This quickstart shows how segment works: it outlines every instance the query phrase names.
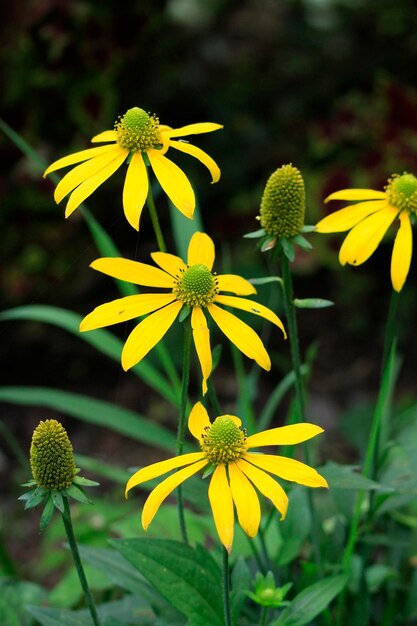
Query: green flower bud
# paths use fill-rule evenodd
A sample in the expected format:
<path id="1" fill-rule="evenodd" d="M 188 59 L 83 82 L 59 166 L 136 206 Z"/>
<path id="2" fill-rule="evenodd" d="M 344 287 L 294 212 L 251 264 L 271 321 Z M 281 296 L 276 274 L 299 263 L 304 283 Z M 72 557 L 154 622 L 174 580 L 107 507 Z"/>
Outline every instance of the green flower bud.
<path id="1" fill-rule="evenodd" d="M 261 202 L 260 213 L 260 221 L 262 226 L 267 234 L 279 238 L 285 237 L 288 238 L 296 236 L 300 231 L 304 225 L 305 201 L 305 191 L 303 179 L 299 170 L 290 164 L 278 168 L 270 177 L 265 187 Z"/>
<path id="2" fill-rule="evenodd" d="M 72 446 L 65 429 L 58 421 L 53 420 L 40 421 L 33 434 L 30 451 L 30 461 L 33 477 L 39 487 L 49 490 L 61 490 L 70 487 L 73 481 L 76 471 Z"/>

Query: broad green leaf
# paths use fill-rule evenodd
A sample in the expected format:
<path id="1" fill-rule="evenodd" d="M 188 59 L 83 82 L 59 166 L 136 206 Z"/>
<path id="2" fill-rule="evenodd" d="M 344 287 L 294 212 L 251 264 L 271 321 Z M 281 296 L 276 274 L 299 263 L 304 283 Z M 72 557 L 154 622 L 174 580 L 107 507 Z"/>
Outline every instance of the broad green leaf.
<path id="1" fill-rule="evenodd" d="M 319 473 L 323 475 L 329 483 L 329 487 L 335 489 L 370 490 L 385 491 L 390 492 L 395 490 L 391 487 L 382 485 L 368 478 L 356 471 L 358 467 L 349 465 L 341 465 L 330 462 L 318 469 Z"/>
<path id="2" fill-rule="evenodd" d="M 311 514 L 307 494 L 305 488 L 297 486 L 293 488 L 290 495 L 287 515 L 285 519 L 279 526 L 282 542 L 276 558 L 276 563 L 281 566 L 288 564 L 297 556 L 310 531 L 311 523 Z"/>
<path id="3" fill-rule="evenodd" d="M 34 583 L 22 581 L 17 581 L 11 578 L 6 579 L 0 579 L 0 622 L 1 626 L 33 626 L 34 622 L 33 618 L 26 610 L 25 605 L 28 603 L 41 603 L 46 601 L 47 595 L 45 591 L 39 586 Z"/>
<path id="4" fill-rule="evenodd" d="M 238 624 L 240 615 L 243 608 L 248 599 L 246 592 L 251 588 L 251 574 L 247 562 L 242 557 L 238 557 L 232 571 L 231 582 L 231 595 L 230 599 L 232 619 L 232 624 Z"/>

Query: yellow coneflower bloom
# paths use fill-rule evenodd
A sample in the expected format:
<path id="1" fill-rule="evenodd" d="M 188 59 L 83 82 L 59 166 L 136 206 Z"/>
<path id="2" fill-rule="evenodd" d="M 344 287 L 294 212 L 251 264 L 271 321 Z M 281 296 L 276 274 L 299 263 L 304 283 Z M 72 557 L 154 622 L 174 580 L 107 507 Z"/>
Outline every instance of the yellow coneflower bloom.
<path id="1" fill-rule="evenodd" d="M 115 125 L 114 130 L 105 131 L 92 138 L 92 143 L 106 143 L 107 145 L 87 149 L 62 158 L 51 164 L 44 173 L 44 177 L 57 170 L 74 164 L 81 163 L 64 176 L 56 188 L 54 196 L 57 203 L 70 193 L 65 213 L 66 218 L 129 158 L 129 163 L 126 175 L 123 192 L 123 206 L 126 219 L 138 231 L 141 212 L 147 197 L 149 186 L 147 166 L 149 164 L 163 189 L 174 205 L 187 217 L 192 218 L 195 206 L 195 196 L 188 178 L 178 166 L 165 156 L 170 147 L 197 158 L 210 170 L 213 184 L 220 179 L 220 170 L 212 158 L 200 148 L 178 138 L 190 135 L 210 132 L 223 128 L 217 123 L 196 123 L 175 129 L 159 123 L 159 119 L 136 107 L 129 110 Z"/>
<path id="2" fill-rule="evenodd" d="M 188 249 L 187 265 L 180 257 L 159 251 L 150 255 L 159 268 L 142 263 L 121 258 L 102 258 L 92 262 L 91 267 L 112 277 L 139 285 L 167 289 L 167 293 L 149 293 L 129 296 L 101 305 L 84 318 L 80 326 L 81 331 L 93 330 L 149 314 L 128 336 L 122 352 L 122 366 L 126 370 L 138 363 L 162 338 L 177 318 L 183 306 L 191 308 L 191 323 L 194 342 L 203 375 L 203 394 L 207 391 L 207 381 L 212 369 L 212 358 L 209 331 L 204 311 L 208 312 L 223 333 L 247 356 L 255 360 L 262 368 L 269 370 L 271 366 L 270 358 L 259 336 L 251 327 L 218 305 L 223 305 L 238 308 L 263 317 L 279 327 L 285 335 L 283 324 L 274 312 L 262 305 L 246 298 L 236 297 L 255 294 L 256 290 L 251 283 L 239 276 L 231 274 L 218 275 L 212 272 L 215 256 L 213 240 L 206 234 L 198 232 L 192 236 Z M 224 295 L 220 292 L 233 292 L 236 296 Z"/>
<path id="3" fill-rule="evenodd" d="M 201 452 L 189 453 L 147 466 L 141 469 L 130 478 L 126 486 L 126 496 L 133 487 L 181 467 L 152 490 L 145 503 L 142 514 L 142 526 L 147 530 L 161 504 L 170 493 L 183 482 L 207 466 L 214 467 L 208 491 L 209 500 L 219 538 L 227 550 L 231 551 L 234 532 L 234 507 L 236 507 L 239 524 L 250 538 L 257 534 L 261 517 L 260 502 L 255 488 L 263 495 L 269 498 L 281 514 L 281 520 L 285 517 L 288 505 L 288 497 L 280 484 L 273 479 L 270 474 L 311 487 L 328 487 L 327 482 L 317 471 L 305 464 L 293 459 L 269 454 L 251 453 L 251 449 L 265 446 L 290 445 L 306 441 L 324 431 L 321 427 L 306 422 L 272 429 L 246 437 L 245 430 L 241 428 L 241 419 L 232 415 L 220 415 L 212 424 L 203 405 L 197 401 L 189 415 L 188 425 L 190 431 L 200 444 Z"/>
<path id="4" fill-rule="evenodd" d="M 326 198 L 325 202 L 332 200 L 359 201 L 354 205 L 346 207 L 327 216 L 316 225 L 316 230 L 321 233 L 325 233 L 350 231 L 343 242 L 339 254 L 339 259 L 341 264 L 359 265 L 366 261 L 375 251 L 391 224 L 398 218 L 400 223 L 395 239 L 391 261 L 391 279 L 394 290 L 400 292 L 408 275 L 412 254 L 412 224 L 417 214 L 417 179 L 413 174 L 404 173 L 401 175 L 395 174 L 388 181 L 384 191 L 380 191 L 368 189 L 347 189 L 335 192 Z"/>

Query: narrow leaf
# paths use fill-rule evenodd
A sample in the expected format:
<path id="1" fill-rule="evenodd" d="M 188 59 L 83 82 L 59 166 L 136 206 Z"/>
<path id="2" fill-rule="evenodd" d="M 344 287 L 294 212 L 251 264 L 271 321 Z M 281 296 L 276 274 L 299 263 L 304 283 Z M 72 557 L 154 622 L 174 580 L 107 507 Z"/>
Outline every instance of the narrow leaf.
<path id="1" fill-rule="evenodd" d="M 51 521 L 54 510 L 54 503 L 51 493 L 46 502 L 40 521 L 39 529 L 41 533 L 45 530 Z"/>
<path id="2" fill-rule="evenodd" d="M 334 302 L 329 300 L 318 298 L 308 298 L 304 299 L 294 299 L 293 304 L 298 308 L 313 309 L 326 308 L 334 305 Z"/>
<path id="3" fill-rule="evenodd" d="M 266 234 L 264 229 L 262 227 L 261 229 L 244 234 L 243 237 L 248 239 L 259 238 L 265 235 Z"/>

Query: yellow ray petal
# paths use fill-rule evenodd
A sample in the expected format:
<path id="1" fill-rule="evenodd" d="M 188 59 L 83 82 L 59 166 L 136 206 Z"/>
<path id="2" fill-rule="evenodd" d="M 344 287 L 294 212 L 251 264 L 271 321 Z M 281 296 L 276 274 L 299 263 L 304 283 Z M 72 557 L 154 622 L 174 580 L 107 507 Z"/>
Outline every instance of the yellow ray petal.
<path id="1" fill-rule="evenodd" d="M 197 402 L 193 407 L 190 413 L 188 420 L 188 427 L 192 435 L 201 443 L 203 442 L 202 436 L 204 433 L 205 429 L 210 427 L 211 423 L 207 412 L 205 408 L 201 402 Z"/>
<path id="2" fill-rule="evenodd" d="M 191 185 L 185 173 L 174 163 L 155 149 L 150 149 L 147 152 L 152 168 L 161 186 L 176 208 L 182 212 L 188 218 L 192 219 L 195 206 L 195 196 Z"/>
<path id="3" fill-rule="evenodd" d="M 393 288 L 398 292 L 400 292 L 404 284 L 408 274 L 411 262 L 413 241 L 412 229 L 408 213 L 402 212 L 399 217 L 400 221 L 400 227 L 397 233 L 394 244 L 391 261 L 391 277 Z"/>
<path id="4" fill-rule="evenodd" d="M 385 192 L 369 189 L 344 189 L 331 194 L 326 198 L 324 202 L 326 203 L 332 200 L 358 201 L 365 200 L 379 200 L 386 199 L 387 197 Z"/>
<path id="5" fill-rule="evenodd" d="M 165 499 L 176 487 L 196 473 L 206 465 L 208 460 L 204 460 L 197 462 L 190 466 L 182 469 L 167 478 L 152 491 L 145 502 L 142 514 L 142 524 L 144 529 L 147 530 L 160 506 Z"/>
<path id="6" fill-rule="evenodd" d="M 328 487 L 327 481 L 314 469 L 309 466 L 294 459 L 280 456 L 259 454 L 255 454 L 247 452 L 245 456 L 245 460 L 250 462 L 259 468 L 267 471 L 285 480 L 294 482 L 311 487 Z"/>
<path id="7" fill-rule="evenodd" d="M 180 151 L 188 154 L 196 158 L 206 166 L 209 170 L 212 177 L 212 183 L 218 182 L 221 174 L 220 169 L 214 160 L 205 152 L 199 148 L 191 144 L 179 141 L 172 141 L 172 139 L 169 143 L 170 146 Z"/>
<path id="8" fill-rule="evenodd" d="M 299 423 L 295 424 L 271 429 L 249 436 L 246 441 L 248 449 L 263 446 L 288 445 L 297 444 L 308 440 L 323 432 L 323 429 L 317 425 L 309 423 Z"/>
<path id="9" fill-rule="evenodd" d="M 66 206 L 65 217 L 69 217 L 74 210 L 88 197 L 103 183 L 119 168 L 126 159 L 126 152 L 120 149 L 120 151 L 116 158 L 104 167 L 97 173 L 86 180 L 77 187 L 72 193 Z"/>
<path id="10" fill-rule="evenodd" d="M 147 196 L 149 187 L 147 169 L 141 154 L 137 152 L 133 154 L 127 170 L 123 191 L 123 207 L 126 218 L 131 226 L 139 231 L 139 225 L 141 213 Z"/>
<path id="11" fill-rule="evenodd" d="M 236 416 L 229 414 L 226 414 L 221 416 L 222 417 L 226 417 L 230 419 L 239 427 L 241 427 L 242 423 L 240 418 Z"/>
<path id="12" fill-rule="evenodd" d="M 218 124 L 214 123 L 197 123 L 193 124 L 187 125 L 180 128 L 168 130 L 168 134 L 169 138 L 176 137 L 180 137 L 187 136 L 191 134 L 199 134 L 216 131 L 223 128 L 223 125 Z"/>
<path id="13" fill-rule="evenodd" d="M 110 151 L 114 150 L 114 145 L 107 145 L 87 149 L 82 151 L 77 152 L 62 158 L 52 163 L 45 171 L 43 175 L 44 178 L 50 173 L 67 166 L 82 162 L 100 155 Z M 126 149 L 125 153 L 127 158 L 128 151 Z"/>
<path id="14" fill-rule="evenodd" d="M 254 359 L 263 369 L 269 371 L 271 367 L 270 358 L 260 338 L 254 330 L 235 316 L 214 304 L 211 304 L 206 307 L 220 329 L 228 338 L 233 343 L 237 346 L 240 351 L 250 358 Z"/>
<path id="15" fill-rule="evenodd" d="M 210 346 L 210 334 L 207 325 L 207 321 L 201 307 L 193 307 L 191 318 L 191 323 L 194 342 L 202 373 L 202 392 L 204 396 L 207 391 L 207 382 L 212 370 L 212 356 Z"/>
<path id="16" fill-rule="evenodd" d="M 233 296 L 217 295 L 214 299 L 215 302 L 228 306 L 238 308 L 262 317 L 279 327 L 283 333 L 285 338 L 287 336 L 282 322 L 275 313 L 266 307 L 256 302 L 249 300 Z"/>
<path id="17" fill-rule="evenodd" d="M 104 304 L 96 308 L 81 321 L 80 330 L 82 332 L 104 327 L 129 320 L 152 312 L 159 309 L 175 300 L 175 294 L 140 294 L 124 297 Z"/>
<path id="18" fill-rule="evenodd" d="M 125 492 L 125 497 L 127 497 L 129 491 L 136 486 L 165 474 L 174 469 L 186 466 L 194 463 L 203 459 L 204 455 L 201 453 L 190 453 L 171 458 L 160 462 L 154 463 L 148 466 L 142 468 L 133 474 L 129 479 L 126 485 Z"/>
<path id="19" fill-rule="evenodd" d="M 231 292 L 241 296 L 248 295 L 256 294 L 256 289 L 250 282 L 243 278 L 237 275 L 229 274 L 218 275 L 217 278 L 219 291 L 222 292 L 222 291 Z"/>
<path id="20" fill-rule="evenodd" d="M 215 524 L 220 539 L 226 550 L 230 553 L 232 548 L 234 529 L 234 515 L 232 493 L 227 478 L 225 467 L 222 465 L 218 465 L 212 476 L 209 487 L 208 494 Z"/>
<path id="21" fill-rule="evenodd" d="M 210 271 L 212 270 L 215 258 L 215 249 L 213 241 L 206 233 L 199 232 L 195 232 L 191 238 L 188 249 L 188 257 L 187 262 L 189 266 L 196 264 L 204 264 Z"/>
<path id="22" fill-rule="evenodd" d="M 375 200 L 358 203 L 339 210 L 327 216 L 318 222 L 315 228 L 317 232 L 323 233 L 342 232 L 349 230 L 369 215 L 381 209 L 388 204 L 386 200 Z"/>
<path id="23" fill-rule="evenodd" d="M 258 531 L 261 517 L 261 512 L 259 499 L 255 490 L 247 478 L 235 463 L 229 463 L 228 468 L 231 492 L 236 507 L 239 523 L 242 528 L 249 537 L 255 537 Z"/>
<path id="24" fill-rule="evenodd" d="M 92 143 L 107 142 L 117 141 L 117 132 L 114 130 L 108 130 L 100 133 L 92 138 L 91 141 Z"/>
<path id="25" fill-rule="evenodd" d="M 255 486 L 265 497 L 269 498 L 281 514 L 281 521 L 285 518 L 288 506 L 288 498 L 282 487 L 270 476 L 261 470 L 248 463 L 243 459 L 236 462 L 236 463 L 240 470 L 252 481 Z"/>
<path id="26" fill-rule="evenodd" d="M 57 186 L 54 193 L 54 200 L 58 203 L 69 193 L 75 189 L 80 184 L 95 174 L 96 174 L 105 166 L 111 162 L 120 152 L 120 148 L 117 147 L 112 150 L 88 160 L 82 163 L 71 170 L 64 176 Z"/>
<path id="27" fill-rule="evenodd" d="M 110 257 L 104 257 L 94 261 L 90 266 L 94 269 L 114 278 L 135 284 L 143 286 L 166 288 L 173 288 L 175 284 L 173 278 L 168 274 L 158 268 L 139 262 L 122 258 Z"/>
<path id="28" fill-rule="evenodd" d="M 348 264 L 355 265 L 359 265 L 366 261 L 375 251 L 389 227 L 399 212 L 388 204 L 386 207 L 367 217 L 354 227 L 347 235 L 339 251 L 339 260 L 342 265 Z"/>
<path id="29" fill-rule="evenodd" d="M 163 252 L 155 252 L 150 254 L 155 263 L 160 267 L 166 272 L 175 277 L 179 275 L 181 271 L 185 271 L 187 267 L 183 260 L 179 257 L 175 255 Z"/>
<path id="30" fill-rule="evenodd" d="M 130 334 L 123 348 L 121 360 L 123 369 L 127 370 L 137 364 L 162 338 L 175 320 L 182 306 L 182 302 L 177 301 L 151 314 L 141 322 L 136 327 Z"/>

